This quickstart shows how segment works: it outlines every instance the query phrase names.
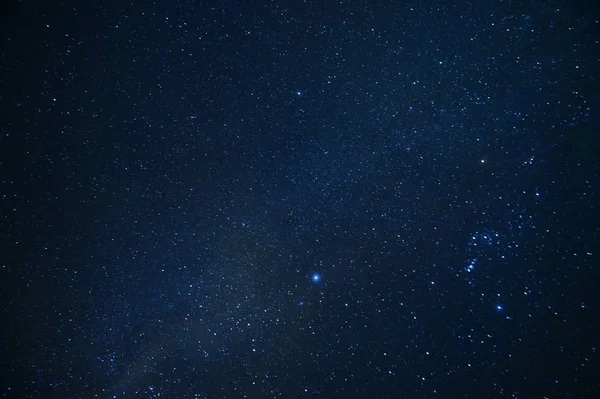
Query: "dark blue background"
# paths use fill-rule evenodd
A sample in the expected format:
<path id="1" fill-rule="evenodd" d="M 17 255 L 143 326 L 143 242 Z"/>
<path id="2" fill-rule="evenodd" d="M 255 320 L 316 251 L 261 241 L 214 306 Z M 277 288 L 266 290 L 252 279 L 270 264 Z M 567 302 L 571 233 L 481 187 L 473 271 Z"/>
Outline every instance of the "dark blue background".
<path id="1" fill-rule="evenodd" d="M 598 4 L 593 1 L 528 1 L 440 2 L 416 1 L 271 1 L 39 2 L 5 4 L 1 25 L 0 76 L 0 288 L 1 310 L 0 396 L 24 398 L 223 398 L 227 397 L 418 398 L 590 398 L 599 395 L 598 360 L 599 171 L 600 59 Z"/>

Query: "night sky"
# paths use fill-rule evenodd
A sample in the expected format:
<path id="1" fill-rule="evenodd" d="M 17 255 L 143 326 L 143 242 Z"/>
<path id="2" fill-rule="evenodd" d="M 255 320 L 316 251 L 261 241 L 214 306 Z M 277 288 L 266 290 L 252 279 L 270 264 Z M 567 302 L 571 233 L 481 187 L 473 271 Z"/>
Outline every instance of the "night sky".
<path id="1" fill-rule="evenodd" d="M 597 202 L 600 195 L 600 7 L 596 1 L 263 1 L 75 1 L 4 4 L 0 26 L 0 398 L 600 398 L 600 221 Z"/>

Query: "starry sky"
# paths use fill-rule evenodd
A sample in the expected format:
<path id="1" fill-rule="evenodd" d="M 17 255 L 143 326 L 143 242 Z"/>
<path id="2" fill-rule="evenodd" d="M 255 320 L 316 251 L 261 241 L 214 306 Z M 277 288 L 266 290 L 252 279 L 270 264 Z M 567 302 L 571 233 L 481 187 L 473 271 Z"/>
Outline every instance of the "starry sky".
<path id="1" fill-rule="evenodd" d="M 0 306 L 1 317 L 0 398 L 590 398 L 600 394 L 599 367 L 600 332 L 598 286 L 600 223 L 596 202 L 600 195 L 600 9 L 595 1 L 305 1 L 66 1 L 58 2 L 14 2 L 2 12 L 0 60 Z"/>

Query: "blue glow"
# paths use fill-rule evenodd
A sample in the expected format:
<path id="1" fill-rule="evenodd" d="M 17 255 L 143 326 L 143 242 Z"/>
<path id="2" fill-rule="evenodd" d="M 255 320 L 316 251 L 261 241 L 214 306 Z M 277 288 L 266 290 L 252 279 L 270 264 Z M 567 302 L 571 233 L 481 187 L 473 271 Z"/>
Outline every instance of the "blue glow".
<path id="1" fill-rule="evenodd" d="M 499 304 L 495 306 L 495 309 L 500 312 L 501 311 L 505 310 L 504 309 L 504 305 L 500 304 Z"/>
<path id="2" fill-rule="evenodd" d="M 321 279 L 321 278 L 320 274 L 316 273 L 314 273 L 311 278 L 314 283 L 315 281 L 315 283 L 320 281 Z"/>
<path id="3" fill-rule="evenodd" d="M 468 272 L 472 272 L 475 268 L 477 264 L 477 258 L 473 258 L 470 262 L 466 268 L 467 273 Z"/>

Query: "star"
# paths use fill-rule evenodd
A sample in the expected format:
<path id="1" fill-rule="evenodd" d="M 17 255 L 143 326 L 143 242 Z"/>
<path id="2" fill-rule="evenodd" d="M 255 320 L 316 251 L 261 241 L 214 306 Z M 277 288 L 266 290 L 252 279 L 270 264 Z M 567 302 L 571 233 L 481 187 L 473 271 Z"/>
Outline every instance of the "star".
<path id="1" fill-rule="evenodd" d="M 311 277 L 312 281 L 316 283 L 320 281 L 321 279 L 321 275 L 317 273 L 313 273 Z"/>

